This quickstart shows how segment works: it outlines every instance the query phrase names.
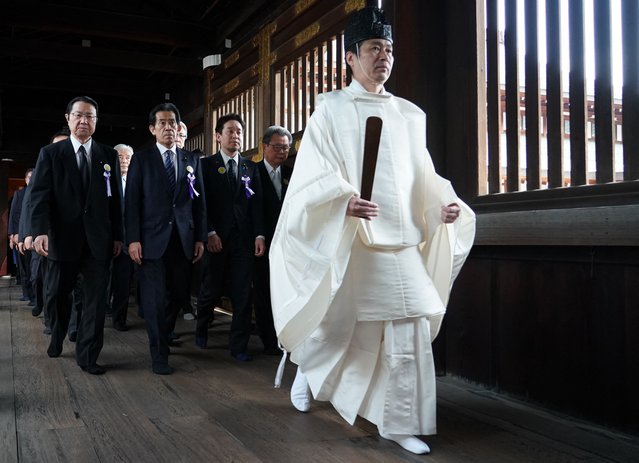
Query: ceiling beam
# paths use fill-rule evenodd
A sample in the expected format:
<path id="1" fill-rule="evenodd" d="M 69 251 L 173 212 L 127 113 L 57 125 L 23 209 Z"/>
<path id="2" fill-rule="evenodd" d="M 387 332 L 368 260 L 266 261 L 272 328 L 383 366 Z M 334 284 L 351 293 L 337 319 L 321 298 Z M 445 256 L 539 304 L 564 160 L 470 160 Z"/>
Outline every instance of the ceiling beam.
<path id="1" fill-rule="evenodd" d="M 215 29 L 204 27 L 196 22 L 181 21 L 100 10 L 93 8 L 83 8 L 60 5 L 51 5 L 46 2 L 22 1 L 3 2 L 2 13 L 0 17 L 0 25 L 48 31 L 70 33 L 82 35 L 113 38 L 144 43 L 153 43 L 182 48 L 191 48 L 195 44 L 205 45 L 210 41 L 216 41 Z"/>
<path id="2" fill-rule="evenodd" d="M 145 99 L 157 95 L 162 95 L 165 90 L 160 83 L 128 80 L 119 78 L 115 79 L 108 77 L 53 73 L 47 73 L 45 79 L 40 73 L 16 72 L 9 71 L 0 73 L 0 90 L 6 91 L 10 89 L 23 89 L 57 91 L 95 95 L 120 96 L 132 99 Z"/>
<path id="3" fill-rule="evenodd" d="M 58 43 L 20 40 L 0 39 L 0 55 L 22 57 L 90 64 L 108 67 L 115 67 L 184 75 L 202 75 L 202 66 L 199 60 L 117 50 L 96 48 L 89 48 Z"/>
<path id="4" fill-rule="evenodd" d="M 14 120 L 26 120 L 40 122 L 59 122 L 61 127 L 66 124 L 64 116 L 65 108 L 55 109 L 48 107 L 35 108 L 31 107 L 13 107 L 10 113 L 4 115 L 5 120 L 13 119 Z M 124 127 L 128 128 L 135 127 L 142 127 L 146 128 L 147 114 L 142 112 L 139 116 L 133 116 L 100 112 L 98 115 L 97 130 L 103 129 L 110 126 L 115 127 Z"/>

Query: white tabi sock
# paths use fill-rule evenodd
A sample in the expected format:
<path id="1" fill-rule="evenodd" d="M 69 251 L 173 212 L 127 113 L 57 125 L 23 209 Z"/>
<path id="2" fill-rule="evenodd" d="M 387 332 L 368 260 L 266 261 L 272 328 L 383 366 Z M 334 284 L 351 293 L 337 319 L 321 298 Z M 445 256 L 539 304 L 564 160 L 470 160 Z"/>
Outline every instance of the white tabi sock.
<path id="1" fill-rule="evenodd" d="M 393 434 L 388 434 L 380 432 L 380 436 L 385 439 L 394 441 L 395 442 L 405 449 L 415 454 L 426 454 L 430 453 L 430 449 L 428 445 L 424 442 L 416 437 L 411 435 Z"/>
<path id="2" fill-rule="evenodd" d="M 299 368 L 298 368 L 291 390 L 291 402 L 296 409 L 301 412 L 308 412 L 310 408 L 311 391 L 308 382 L 306 378 Z"/>

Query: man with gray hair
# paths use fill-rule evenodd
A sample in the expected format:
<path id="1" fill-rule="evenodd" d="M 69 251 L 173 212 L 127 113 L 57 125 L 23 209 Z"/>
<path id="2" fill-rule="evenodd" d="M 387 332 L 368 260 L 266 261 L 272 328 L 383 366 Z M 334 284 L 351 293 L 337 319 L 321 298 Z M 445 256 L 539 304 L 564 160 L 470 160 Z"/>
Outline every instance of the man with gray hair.
<path id="1" fill-rule="evenodd" d="M 265 231 L 267 250 L 273 237 L 287 188 L 292 172 L 292 168 L 284 164 L 288 157 L 292 142 L 292 135 L 286 128 L 279 126 L 271 126 L 264 133 L 262 143 L 264 157 L 258 166 L 263 192 L 264 229 Z M 277 337 L 274 329 L 271 303 L 269 262 L 268 253 L 255 259 L 255 268 L 253 286 L 255 319 L 259 335 L 263 343 L 265 354 L 276 355 L 282 353 L 278 347 Z"/>
<path id="2" fill-rule="evenodd" d="M 128 305 L 131 281 L 134 273 L 134 264 L 128 254 L 128 250 L 124 247 L 123 252 L 118 256 L 113 259 L 112 267 L 110 293 L 112 319 L 114 328 L 119 331 L 128 331 L 127 321 Z M 134 152 L 131 146 L 124 144 L 119 144 L 114 147 L 118 154 L 121 177 L 121 193 L 123 199 L 126 193 L 126 183 L 128 168 Z"/>
<path id="3" fill-rule="evenodd" d="M 188 129 L 186 124 L 184 121 L 180 121 L 177 132 L 176 141 L 177 148 L 184 149 L 185 143 L 188 137 Z M 183 310 L 183 316 L 184 320 L 190 321 L 195 319 L 191 302 L 190 292 L 187 298 L 184 302 L 182 310 Z M 180 338 L 173 330 L 169 336 L 171 341 L 175 341 Z M 198 269 L 202 267 L 197 266 Z"/>

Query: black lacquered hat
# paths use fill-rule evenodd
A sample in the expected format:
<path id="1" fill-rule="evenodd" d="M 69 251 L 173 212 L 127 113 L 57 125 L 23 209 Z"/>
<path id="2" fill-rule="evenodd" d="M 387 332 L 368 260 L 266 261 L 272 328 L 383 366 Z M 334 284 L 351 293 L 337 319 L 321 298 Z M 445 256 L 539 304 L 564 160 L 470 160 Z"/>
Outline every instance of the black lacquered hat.
<path id="1" fill-rule="evenodd" d="M 346 49 L 358 42 L 365 40 L 376 38 L 385 39 L 393 43 L 391 26 L 387 21 L 382 10 L 376 7 L 365 7 L 352 15 L 347 24 L 344 34 L 344 45 Z"/>

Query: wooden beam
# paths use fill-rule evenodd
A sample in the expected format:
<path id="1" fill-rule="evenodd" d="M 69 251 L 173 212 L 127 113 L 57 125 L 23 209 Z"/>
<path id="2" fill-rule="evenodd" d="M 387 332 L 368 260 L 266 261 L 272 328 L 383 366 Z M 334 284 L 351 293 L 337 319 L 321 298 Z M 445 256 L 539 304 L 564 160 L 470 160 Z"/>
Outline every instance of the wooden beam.
<path id="1" fill-rule="evenodd" d="M 526 124 L 525 128 L 526 160 L 526 190 L 540 189 L 540 98 L 538 34 L 537 0 L 526 0 L 524 8 L 526 21 L 525 30 L 525 118 Z"/>
<path id="2" fill-rule="evenodd" d="M 639 23 L 639 4 L 632 0 L 623 0 L 622 5 L 622 19 L 623 81 L 623 101 L 622 130 L 624 165 L 624 181 L 639 179 L 639 127 L 639 46 L 639 31 L 637 27 Z"/>
<path id="3" fill-rule="evenodd" d="M 570 0 L 569 7 L 569 20 L 570 72 L 569 76 L 570 108 L 570 147 L 571 169 L 571 186 L 586 185 L 587 158 L 586 147 L 586 124 L 587 120 L 586 101 L 585 53 L 584 10 L 584 0 Z"/>
<path id="4" fill-rule="evenodd" d="M 89 95 L 101 95 L 124 96 L 131 99 L 144 99 L 154 95 L 162 95 L 158 89 L 163 86 L 158 82 L 154 84 L 145 81 L 121 79 L 119 77 L 115 83 L 112 77 L 102 77 L 74 74 L 65 74 L 57 72 L 46 73 L 46 79 L 40 74 L 25 72 L 17 72 L 9 71 L 7 76 L 0 76 L 0 89 L 4 90 L 11 89 L 35 89 L 70 92 L 82 92 Z"/>
<path id="5" fill-rule="evenodd" d="M 547 82 L 547 103 L 546 107 L 547 123 L 548 181 L 548 188 L 557 188 L 563 186 L 563 138 L 564 130 L 563 123 L 564 119 L 563 114 L 564 110 L 562 84 L 561 59 L 561 48 L 559 47 L 561 34 L 560 13 L 560 7 L 559 0 L 548 0 L 546 4 L 546 32 L 547 40 L 546 44 L 547 60 L 546 68 Z"/>
<path id="6" fill-rule="evenodd" d="M 43 2 L 25 1 L 4 3 L 0 20 L 0 25 L 56 32 L 72 33 L 79 36 L 112 38 L 143 43 L 155 43 L 180 48 L 192 48 L 194 44 L 205 46 L 217 37 L 215 29 L 205 27 L 194 21 L 178 21 L 155 17 L 112 12 L 95 8 L 83 8 L 60 5 L 50 5 Z"/>
<path id="7" fill-rule="evenodd" d="M 524 246 L 531 245 L 584 246 L 639 246 L 639 237 L 636 232 L 639 227 L 639 205 L 623 205 L 621 206 L 589 207 L 582 208 L 535 210 L 477 214 L 477 232 L 474 245 Z"/>
<path id="8" fill-rule="evenodd" d="M 35 107 L 14 107 L 11 112 L 10 119 L 46 122 L 58 122 L 62 125 L 65 125 L 64 113 L 66 108 L 52 109 L 49 107 L 33 108 Z M 99 112 L 97 126 L 98 130 L 102 127 L 108 126 L 119 127 L 133 127 L 138 126 L 146 128 L 146 118 L 144 113 L 139 116 L 131 116 L 120 114 L 105 113 Z"/>
<path id="9" fill-rule="evenodd" d="M 604 183 L 614 181 L 613 102 L 612 76 L 611 21 L 610 0 L 599 0 L 593 4 L 594 14 L 595 64 L 595 130 L 597 171 L 596 176 L 597 183 Z"/>
<path id="10" fill-rule="evenodd" d="M 85 63 L 104 66 L 187 75 L 198 75 L 202 74 L 201 62 L 194 59 L 179 58 L 168 56 L 98 48 L 88 48 L 58 43 L 33 41 L 0 39 L 0 55 L 24 57 L 76 63 Z"/>

